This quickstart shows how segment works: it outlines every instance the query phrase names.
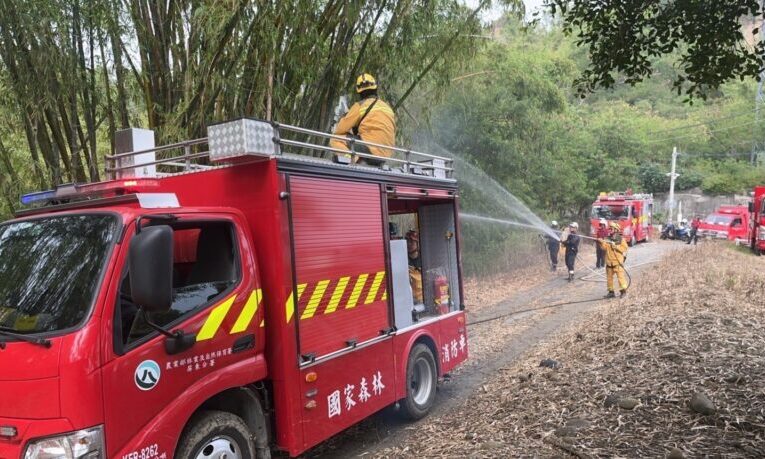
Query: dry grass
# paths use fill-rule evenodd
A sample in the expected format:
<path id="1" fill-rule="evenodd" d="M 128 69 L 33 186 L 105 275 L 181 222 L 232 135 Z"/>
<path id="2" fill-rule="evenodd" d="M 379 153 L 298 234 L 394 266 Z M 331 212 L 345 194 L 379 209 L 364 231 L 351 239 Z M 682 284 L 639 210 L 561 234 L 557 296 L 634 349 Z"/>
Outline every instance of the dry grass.
<path id="1" fill-rule="evenodd" d="M 541 262 L 528 267 L 486 277 L 467 279 L 464 284 L 466 303 L 466 309 L 468 313 L 474 313 L 494 306 L 519 292 L 523 292 L 539 285 L 550 277 L 549 267 Z"/>
<path id="2" fill-rule="evenodd" d="M 677 457 L 765 457 L 765 298 L 765 272 L 762 259 L 730 249 L 708 244 L 667 258 L 639 279 L 627 300 L 610 302 L 518 364 L 495 375 L 454 411 L 417 424 L 407 443 L 380 452 L 380 456 L 459 457 L 556 456 L 603 457 L 665 457 L 674 447 Z M 717 408 L 714 414 L 704 415 L 692 411 L 688 402 L 698 391 L 707 394 Z M 556 370 L 538 367 L 540 360 L 551 356 L 564 366 Z M 605 403 L 630 398 L 639 404 L 632 410 Z"/>

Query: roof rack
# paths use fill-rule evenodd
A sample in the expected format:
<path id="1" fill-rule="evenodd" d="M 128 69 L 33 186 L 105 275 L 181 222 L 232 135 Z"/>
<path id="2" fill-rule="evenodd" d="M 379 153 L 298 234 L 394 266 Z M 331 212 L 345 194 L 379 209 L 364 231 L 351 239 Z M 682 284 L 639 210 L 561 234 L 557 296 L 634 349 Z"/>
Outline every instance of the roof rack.
<path id="1" fill-rule="evenodd" d="M 232 164 L 243 158 L 251 157 L 280 157 L 291 153 L 329 160 L 327 156 L 351 154 L 353 163 L 362 158 L 381 163 L 380 167 L 368 166 L 372 169 L 391 170 L 407 174 L 444 179 L 453 179 L 453 158 L 424 153 L 405 148 L 384 145 L 308 129 L 291 125 L 248 118 L 241 119 L 207 126 L 208 136 L 161 146 L 154 146 L 154 132 L 149 130 L 133 129 L 119 131 L 115 137 L 118 153 L 106 156 L 106 175 L 111 179 L 130 177 L 159 177 L 208 169 Z M 391 152 L 391 157 L 383 157 L 359 151 L 363 145 Z M 349 146 L 350 152 L 325 145 L 332 139 L 344 141 Z M 163 166 L 164 172 L 157 171 L 157 166 Z"/>
<path id="2" fill-rule="evenodd" d="M 652 199 L 654 194 L 650 193 L 638 193 L 616 192 L 601 192 L 598 196 L 598 200 L 635 200 Z"/>

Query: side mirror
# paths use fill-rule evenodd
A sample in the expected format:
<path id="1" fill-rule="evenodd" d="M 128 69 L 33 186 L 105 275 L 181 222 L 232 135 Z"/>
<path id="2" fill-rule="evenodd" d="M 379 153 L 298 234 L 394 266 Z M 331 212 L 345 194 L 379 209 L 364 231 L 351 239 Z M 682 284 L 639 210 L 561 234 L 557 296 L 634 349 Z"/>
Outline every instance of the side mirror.
<path id="1" fill-rule="evenodd" d="M 172 304 L 173 241 L 173 232 L 170 226 L 164 225 L 145 227 L 131 239 L 129 250 L 129 269 L 132 299 L 140 307 L 149 312 L 169 310 Z"/>
<path id="2" fill-rule="evenodd" d="M 749 202 L 748 205 L 748 211 L 749 213 L 753 213 L 754 211 L 754 204 L 753 202 Z"/>

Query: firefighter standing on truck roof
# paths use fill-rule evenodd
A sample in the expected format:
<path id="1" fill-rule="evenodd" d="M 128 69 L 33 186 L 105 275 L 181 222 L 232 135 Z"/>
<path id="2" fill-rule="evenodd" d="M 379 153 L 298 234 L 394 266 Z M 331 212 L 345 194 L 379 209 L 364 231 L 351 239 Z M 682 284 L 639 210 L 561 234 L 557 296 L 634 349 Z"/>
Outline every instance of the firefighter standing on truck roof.
<path id="1" fill-rule="evenodd" d="M 606 265 L 606 275 L 608 292 L 605 298 L 614 298 L 615 294 L 613 277 L 616 275 L 620 288 L 620 297 L 626 296 L 626 292 L 628 287 L 624 265 L 628 248 L 628 244 L 626 240 L 622 238 L 622 230 L 618 223 L 612 223 L 611 226 L 612 233 L 609 239 L 598 239 L 599 243 L 605 251 Z"/>
<path id="2" fill-rule="evenodd" d="M 347 151 L 351 150 L 351 138 L 389 146 L 395 145 L 395 116 L 391 107 L 379 98 L 377 92 L 378 86 L 374 77 L 367 73 L 358 76 L 356 83 L 356 91 L 360 98 L 359 102 L 355 103 L 344 117 L 340 119 L 334 131 L 335 135 L 349 137 L 347 141 L 336 139 L 330 139 L 330 147 Z M 362 145 L 355 145 L 353 151 L 383 157 L 392 157 L 393 151 L 385 148 Z M 357 158 L 357 163 L 377 166 L 381 166 L 385 162 L 367 158 Z M 344 156 L 336 153 L 336 158 L 339 160 Z M 344 158 L 350 158 L 351 154 L 346 154 Z"/>
<path id="3" fill-rule="evenodd" d="M 569 282 L 573 281 L 575 263 L 580 243 L 580 237 L 576 234 L 578 229 L 578 223 L 574 222 L 569 224 L 569 233 L 567 238 L 561 242 L 565 249 L 565 260 L 568 271 L 568 280 Z"/>

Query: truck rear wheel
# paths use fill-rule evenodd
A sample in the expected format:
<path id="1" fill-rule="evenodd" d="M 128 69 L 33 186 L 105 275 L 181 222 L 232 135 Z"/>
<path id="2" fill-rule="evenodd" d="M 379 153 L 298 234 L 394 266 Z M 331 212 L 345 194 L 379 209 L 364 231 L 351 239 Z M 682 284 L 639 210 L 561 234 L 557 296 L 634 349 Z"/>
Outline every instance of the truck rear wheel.
<path id="1" fill-rule="evenodd" d="M 437 381 L 437 374 L 435 357 L 429 347 L 424 344 L 420 343 L 414 346 L 410 352 L 407 367 L 406 377 L 407 385 L 407 394 L 401 405 L 403 415 L 410 420 L 418 420 L 428 414 L 435 400 Z"/>
<path id="2" fill-rule="evenodd" d="M 180 441 L 176 457 L 182 459 L 255 459 L 254 449 L 248 427 L 242 419 L 235 415 L 224 411 L 204 411 L 194 416 L 184 431 Z"/>

